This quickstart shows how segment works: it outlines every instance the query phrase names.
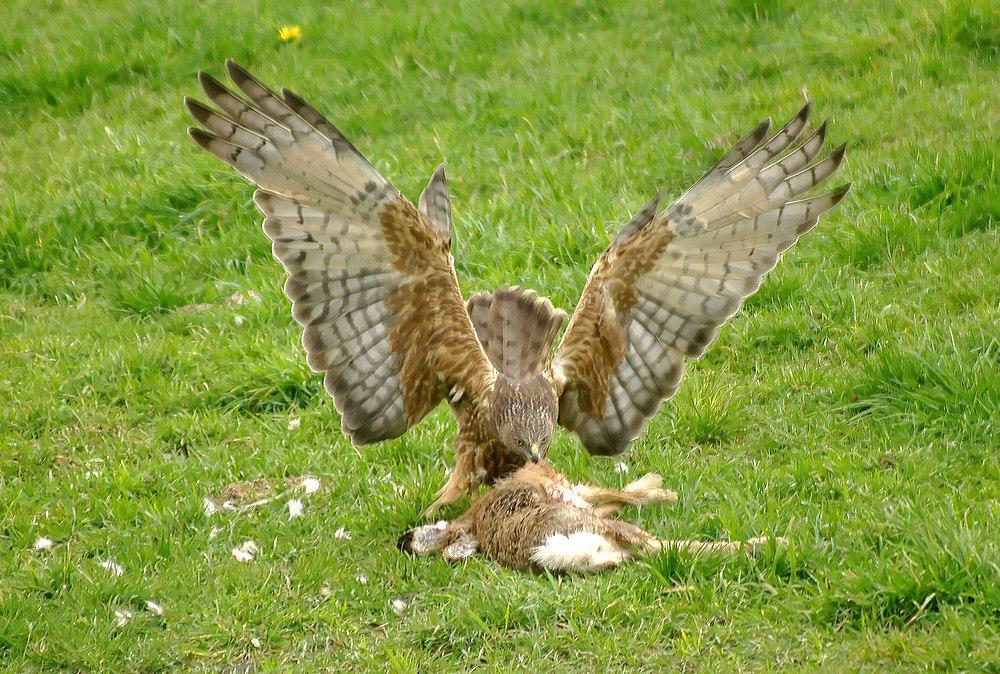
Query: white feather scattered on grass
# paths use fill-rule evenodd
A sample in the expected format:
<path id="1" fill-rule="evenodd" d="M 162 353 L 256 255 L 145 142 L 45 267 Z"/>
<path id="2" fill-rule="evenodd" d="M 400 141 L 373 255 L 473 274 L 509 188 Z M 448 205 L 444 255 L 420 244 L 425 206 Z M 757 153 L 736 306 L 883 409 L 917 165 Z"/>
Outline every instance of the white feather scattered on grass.
<path id="1" fill-rule="evenodd" d="M 302 479 L 300 485 L 305 494 L 312 494 L 319 490 L 321 485 L 319 479 L 311 476 Z"/>
<path id="2" fill-rule="evenodd" d="M 290 431 L 298 429 L 301 425 L 301 418 L 291 418 L 288 423 L 288 430 Z"/>
<path id="3" fill-rule="evenodd" d="M 629 467 L 626 463 L 622 461 L 623 462 L 618 462 L 614 464 L 614 469 L 616 473 L 623 474 L 627 474 L 629 471 Z"/>
<path id="4" fill-rule="evenodd" d="M 290 499 L 287 503 L 289 516 L 289 520 L 302 516 L 303 512 L 303 503 L 298 499 Z"/>
<path id="5" fill-rule="evenodd" d="M 356 576 L 356 580 L 359 584 L 363 585 L 367 585 L 369 581 L 368 577 L 363 574 L 359 574 Z"/>
<path id="6" fill-rule="evenodd" d="M 53 546 L 53 542 L 49 537 L 42 536 L 37 538 L 33 546 L 34 550 L 39 551 L 46 551 L 51 550 Z"/>
<path id="7" fill-rule="evenodd" d="M 163 606 L 151 600 L 147 600 L 145 603 L 147 609 L 153 614 L 157 616 L 163 616 L 165 612 Z"/>
<path id="8" fill-rule="evenodd" d="M 393 612 L 397 616 L 403 616 L 407 608 L 408 604 L 407 600 L 402 597 L 397 597 L 390 600 L 390 606 Z"/>
<path id="9" fill-rule="evenodd" d="M 222 501 L 221 503 L 211 498 L 206 497 L 203 502 L 204 511 L 206 516 L 209 517 L 223 510 L 235 511 L 239 509 L 236 503 L 230 500 Z"/>
<path id="10" fill-rule="evenodd" d="M 116 609 L 114 613 L 116 621 L 117 627 L 123 627 L 132 619 L 133 615 L 131 611 L 123 609 Z"/>
<path id="11" fill-rule="evenodd" d="M 397 496 L 402 496 L 404 493 L 404 488 L 393 481 L 391 473 L 387 473 L 382 479 L 383 482 L 389 485 Z"/>
<path id="12" fill-rule="evenodd" d="M 259 548 L 255 542 L 249 539 L 232 550 L 232 559 L 239 563 L 247 563 L 251 562 L 259 551 Z"/>
<path id="13" fill-rule="evenodd" d="M 124 573 L 124 568 L 114 560 L 110 559 L 99 560 L 99 565 L 114 577 L 121 577 Z"/>
<path id="14" fill-rule="evenodd" d="M 340 540 L 351 540 L 353 535 L 343 527 L 341 527 L 336 530 L 334 534 L 334 538 Z"/>

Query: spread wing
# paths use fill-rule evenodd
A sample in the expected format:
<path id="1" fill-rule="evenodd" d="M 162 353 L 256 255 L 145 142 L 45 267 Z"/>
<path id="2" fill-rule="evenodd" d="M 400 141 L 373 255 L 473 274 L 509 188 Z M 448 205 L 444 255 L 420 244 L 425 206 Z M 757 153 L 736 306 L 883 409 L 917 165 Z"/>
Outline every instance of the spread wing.
<path id="1" fill-rule="evenodd" d="M 763 122 L 737 144 L 717 165 L 666 210 L 658 210 L 659 195 L 633 217 L 595 264 L 561 343 L 553 357 L 549 373 L 560 399 L 559 424 L 576 433 L 591 454 L 613 454 L 624 450 L 662 403 L 676 392 L 682 376 L 685 358 L 699 358 L 713 341 L 718 330 L 759 287 L 763 276 L 774 268 L 782 252 L 816 224 L 818 217 L 843 199 L 849 185 L 803 199 L 802 195 L 828 178 L 839 166 L 845 153 L 843 145 L 823 160 L 813 163 L 825 141 L 826 123 L 789 153 L 807 125 L 809 103 L 775 135 L 768 137 L 770 120 Z"/>
<path id="2" fill-rule="evenodd" d="M 462 299 L 450 254 L 450 216 L 443 170 L 432 178 L 420 212 L 394 188 L 332 124 L 294 94 L 284 89 L 280 98 L 231 61 L 227 63 L 228 75 L 247 99 L 236 96 L 207 74 L 199 74 L 205 93 L 219 112 L 186 98 L 189 110 L 204 127 L 189 130 L 193 140 L 258 186 L 253 199 L 265 216 L 263 227 L 289 277 L 285 285 L 295 320 L 304 328 L 302 340 L 312 369 L 325 372 L 324 383 L 342 416 L 342 429 L 359 445 L 399 436 L 436 406 L 446 393 L 478 397 L 491 388 L 496 376 L 476 338 Z"/>

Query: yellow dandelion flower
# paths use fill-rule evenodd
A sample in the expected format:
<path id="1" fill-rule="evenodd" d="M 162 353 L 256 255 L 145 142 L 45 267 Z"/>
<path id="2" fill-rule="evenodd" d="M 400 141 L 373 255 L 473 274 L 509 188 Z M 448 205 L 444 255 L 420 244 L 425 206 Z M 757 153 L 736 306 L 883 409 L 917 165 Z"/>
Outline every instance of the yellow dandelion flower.
<path id="1" fill-rule="evenodd" d="M 288 42 L 300 39 L 302 36 L 302 28 L 298 25 L 284 25 L 279 31 L 279 37 L 283 42 Z"/>

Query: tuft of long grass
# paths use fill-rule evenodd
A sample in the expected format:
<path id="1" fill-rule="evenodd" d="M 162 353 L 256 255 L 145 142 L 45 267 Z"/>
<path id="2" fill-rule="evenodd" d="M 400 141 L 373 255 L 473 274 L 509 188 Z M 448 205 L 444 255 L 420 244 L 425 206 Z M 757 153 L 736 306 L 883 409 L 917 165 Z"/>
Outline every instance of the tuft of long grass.
<path id="1" fill-rule="evenodd" d="M 673 436 L 678 442 L 716 445 L 736 440 L 748 421 L 748 417 L 745 405 L 738 392 L 720 383 L 701 384 L 700 377 L 689 374 L 687 385 L 673 400 L 670 408 L 673 421 Z"/>
<path id="2" fill-rule="evenodd" d="M 1000 408 L 1000 368 L 998 364 L 1000 342 L 994 333 L 965 333 L 958 338 L 953 333 L 916 346 L 890 345 L 879 348 L 862 359 L 859 375 L 852 383 L 849 403 L 843 408 L 852 412 L 855 418 L 870 416 L 885 420 L 907 419 L 920 433 L 937 432 L 953 436 L 965 434 L 988 439 L 996 433 L 996 413 Z"/>
<path id="3" fill-rule="evenodd" d="M 865 574 L 849 568 L 843 569 L 843 583 L 825 592 L 817 614 L 832 624 L 856 623 L 864 625 L 895 625 L 903 628 L 949 607 L 958 608 L 974 605 L 990 621 L 1000 617 L 1000 554 L 995 541 L 980 541 L 960 514 L 938 505 L 903 501 L 894 505 L 901 511 L 902 522 L 885 534 L 890 540 L 878 539 L 879 546 L 892 546 L 898 553 L 895 559 Z"/>

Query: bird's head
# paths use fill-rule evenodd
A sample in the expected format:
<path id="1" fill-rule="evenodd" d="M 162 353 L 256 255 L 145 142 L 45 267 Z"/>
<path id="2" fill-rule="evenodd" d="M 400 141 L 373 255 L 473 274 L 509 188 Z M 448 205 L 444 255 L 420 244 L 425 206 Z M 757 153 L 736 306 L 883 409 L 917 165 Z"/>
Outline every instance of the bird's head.
<path id="1" fill-rule="evenodd" d="M 537 462 L 544 458 L 552 441 L 558 410 L 558 402 L 550 385 L 540 375 L 528 380 L 513 380 L 501 378 L 495 391 L 493 403 L 494 419 L 498 438 L 512 454 L 522 455 L 526 462 Z"/>
<path id="2" fill-rule="evenodd" d="M 502 426 L 499 430 L 500 439 L 508 450 L 512 453 L 524 456 L 526 461 L 537 462 L 544 458 L 552 441 L 553 433 L 552 424 L 525 422 L 511 422 Z"/>

